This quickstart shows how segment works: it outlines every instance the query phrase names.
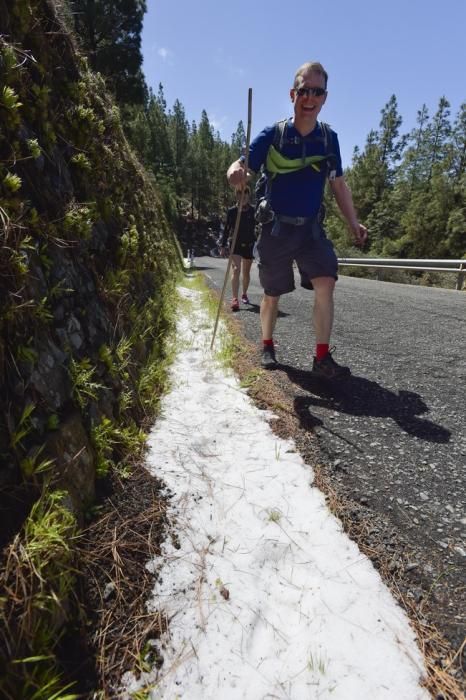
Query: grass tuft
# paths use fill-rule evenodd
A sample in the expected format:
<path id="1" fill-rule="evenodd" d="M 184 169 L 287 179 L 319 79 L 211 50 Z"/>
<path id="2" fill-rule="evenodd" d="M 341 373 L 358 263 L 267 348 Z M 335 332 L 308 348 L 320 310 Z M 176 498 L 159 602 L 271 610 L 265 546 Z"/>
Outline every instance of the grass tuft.
<path id="1" fill-rule="evenodd" d="M 5 565 L 0 575 L 0 598 L 3 603 L 0 607 L 0 653 L 2 669 L 0 684 L 0 694 L 7 699 L 26 698 L 37 700 L 70 700 L 79 696 L 67 692 L 73 685 L 64 683 L 62 670 L 57 657 L 57 649 L 69 611 L 66 603 L 75 584 L 74 551 L 72 544 L 76 536 L 76 521 L 73 515 L 65 506 L 66 493 L 51 490 L 46 486 L 41 497 L 34 505 L 21 531 L 7 548 L 5 554 Z"/>

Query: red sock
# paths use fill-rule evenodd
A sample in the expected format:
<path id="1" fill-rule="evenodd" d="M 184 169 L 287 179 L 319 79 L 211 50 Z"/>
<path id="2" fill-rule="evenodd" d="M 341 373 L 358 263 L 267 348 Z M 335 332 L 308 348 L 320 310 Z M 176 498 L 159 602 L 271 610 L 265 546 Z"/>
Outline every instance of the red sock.
<path id="1" fill-rule="evenodd" d="M 264 339 L 263 342 L 263 346 L 266 347 L 273 347 L 274 345 L 273 337 L 269 339 Z"/>
<path id="2" fill-rule="evenodd" d="M 316 344 L 316 358 L 318 361 L 322 359 L 328 354 L 329 348 L 329 344 L 318 344 L 320 343 Z"/>

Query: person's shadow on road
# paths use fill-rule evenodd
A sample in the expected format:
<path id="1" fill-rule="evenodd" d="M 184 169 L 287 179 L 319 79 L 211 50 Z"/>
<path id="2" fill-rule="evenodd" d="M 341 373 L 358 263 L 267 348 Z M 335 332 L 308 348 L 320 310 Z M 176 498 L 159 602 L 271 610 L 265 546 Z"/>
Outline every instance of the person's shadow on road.
<path id="1" fill-rule="evenodd" d="M 260 305 L 253 303 L 249 303 L 249 305 L 245 305 L 240 308 L 241 311 L 245 311 L 251 313 L 260 314 Z M 277 314 L 277 318 L 281 318 L 289 316 L 289 314 L 281 311 L 282 310 L 278 310 Z"/>
<path id="2" fill-rule="evenodd" d="M 346 379 L 332 382 L 315 378 L 311 372 L 297 369 L 288 365 L 280 365 L 280 369 L 284 370 L 292 382 L 311 394 L 307 396 L 295 396 L 294 407 L 303 428 L 309 429 L 322 424 L 322 420 L 314 416 L 309 410 L 314 406 L 319 406 L 335 411 L 357 416 L 390 418 L 408 434 L 428 442 L 445 443 L 450 440 L 451 432 L 440 425 L 419 416 L 430 410 L 419 394 L 409 391 L 400 390 L 397 393 L 381 386 L 377 382 L 353 375 Z"/>

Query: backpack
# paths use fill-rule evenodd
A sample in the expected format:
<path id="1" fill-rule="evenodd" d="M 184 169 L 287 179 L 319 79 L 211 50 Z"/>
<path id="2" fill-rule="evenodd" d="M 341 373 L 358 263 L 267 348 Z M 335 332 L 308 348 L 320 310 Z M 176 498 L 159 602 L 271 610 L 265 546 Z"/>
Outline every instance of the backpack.
<path id="1" fill-rule="evenodd" d="M 266 164 L 262 165 L 260 174 L 255 186 L 255 192 L 256 210 L 255 215 L 257 223 L 267 223 L 273 220 L 274 214 L 271 208 L 271 193 L 273 180 L 278 172 L 282 173 L 293 171 L 286 168 L 280 170 L 279 161 L 286 163 L 287 159 L 281 154 L 284 145 L 288 143 L 305 143 L 310 140 L 321 140 L 324 144 L 324 156 L 304 157 L 299 167 L 311 167 L 319 171 L 318 162 L 325 163 L 326 173 L 323 183 L 324 189 L 326 179 L 334 180 L 336 175 L 336 157 L 331 151 L 332 146 L 331 129 L 327 123 L 319 122 L 322 132 L 322 136 L 312 138 L 308 135 L 302 139 L 298 137 L 287 137 L 287 129 L 288 119 L 283 119 L 275 124 L 273 141 L 268 154 Z M 278 161 L 275 172 L 271 172 L 270 168 L 274 158 L 269 158 L 271 154 L 275 156 L 275 161 Z M 305 163 L 306 159 L 310 163 Z M 290 159 L 288 162 L 293 163 Z"/>

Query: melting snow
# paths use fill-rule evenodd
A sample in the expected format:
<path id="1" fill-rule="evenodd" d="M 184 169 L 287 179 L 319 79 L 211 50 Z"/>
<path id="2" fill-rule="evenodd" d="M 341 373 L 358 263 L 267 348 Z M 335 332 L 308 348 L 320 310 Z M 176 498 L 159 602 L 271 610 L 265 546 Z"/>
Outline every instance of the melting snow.
<path id="1" fill-rule="evenodd" d="M 407 619 L 368 559 L 344 533 L 341 524 L 328 510 L 323 494 L 312 485 L 313 473 L 295 450 L 294 443 L 275 437 L 267 421 L 273 416 L 257 409 L 232 374 L 222 369 L 210 351 L 212 325 L 198 291 L 180 289 L 191 305 L 178 322 L 181 349 L 172 368 L 173 391 L 163 400 L 162 413 L 151 434 L 148 468 L 165 482 L 172 495 L 168 514 L 177 538 L 167 538 L 161 557 L 148 564 L 159 576 L 147 609 L 164 612 L 170 621 L 168 633 L 154 643 L 164 659 L 163 665 L 136 680 L 130 673 L 125 675 L 125 697 L 143 686 L 150 688 L 150 699 L 219 700 L 308 699 L 351 700 L 426 700 L 430 696 L 420 685 L 425 667 Z"/>

